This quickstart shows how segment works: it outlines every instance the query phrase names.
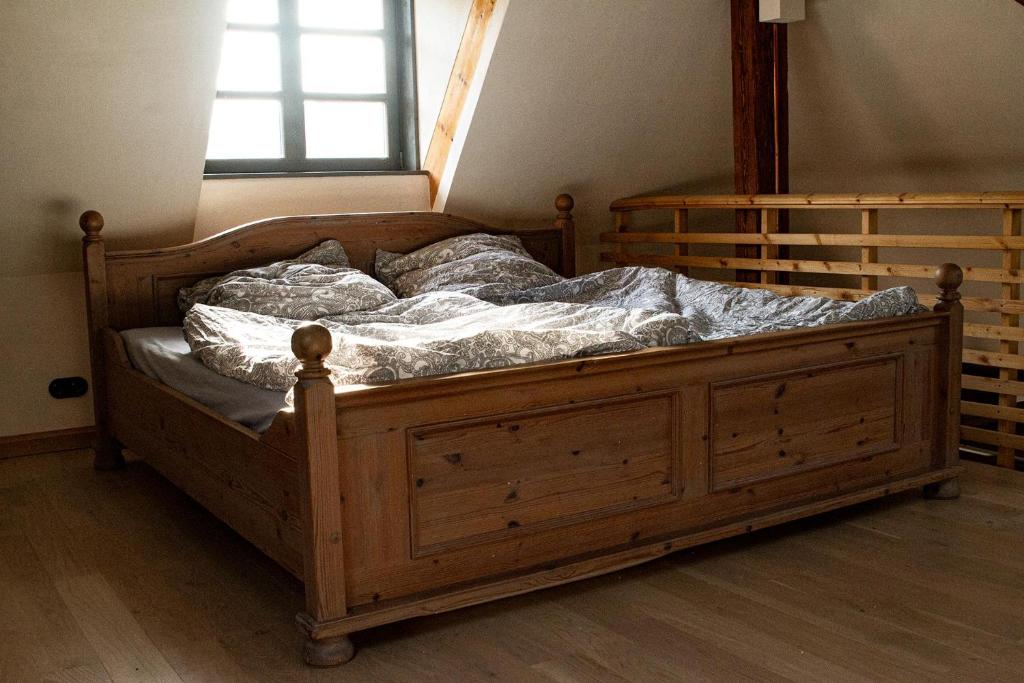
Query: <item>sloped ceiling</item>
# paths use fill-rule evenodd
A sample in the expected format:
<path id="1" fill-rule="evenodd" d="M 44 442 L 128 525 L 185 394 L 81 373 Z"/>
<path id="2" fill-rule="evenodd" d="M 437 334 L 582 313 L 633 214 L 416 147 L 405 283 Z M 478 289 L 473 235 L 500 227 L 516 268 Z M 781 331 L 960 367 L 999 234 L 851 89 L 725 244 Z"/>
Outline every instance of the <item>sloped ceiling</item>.
<path id="1" fill-rule="evenodd" d="M 0 145 L 5 159 L 0 166 L 0 229 L 3 277 L 80 270 L 78 214 L 89 207 L 100 210 L 108 220 L 106 234 L 115 246 L 166 245 L 190 240 L 202 175 L 209 117 L 223 22 L 224 0 L 16 0 L 3 2 L 3 19 L 0 23 L 0 93 Z"/>
<path id="2" fill-rule="evenodd" d="M 581 269 L 597 269 L 597 234 L 609 227 L 608 204 L 617 197 L 667 188 L 694 193 L 732 191 L 731 87 L 729 3 L 719 0 L 560 0 L 556 2 L 513 0 L 505 16 L 443 210 L 499 223 L 550 221 L 552 198 L 561 190 L 576 195 Z M 1024 30 L 1024 8 L 1009 0 L 807 0 L 807 21 L 789 25 L 791 191 L 938 191 L 1024 188 L 1024 62 L 1019 51 Z"/>

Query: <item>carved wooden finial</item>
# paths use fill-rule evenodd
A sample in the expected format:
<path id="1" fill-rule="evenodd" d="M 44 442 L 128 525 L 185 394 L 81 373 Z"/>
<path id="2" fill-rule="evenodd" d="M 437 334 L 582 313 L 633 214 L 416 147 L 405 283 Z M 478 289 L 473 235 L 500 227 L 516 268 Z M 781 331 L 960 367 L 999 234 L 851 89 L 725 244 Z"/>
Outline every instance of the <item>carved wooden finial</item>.
<path id="1" fill-rule="evenodd" d="M 556 209 L 561 213 L 567 214 L 571 212 L 574 207 L 574 200 L 571 195 L 563 193 L 556 196 L 555 205 Z"/>
<path id="2" fill-rule="evenodd" d="M 302 364 L 302 368 L 295 374 L 301 379 L 313 379 L 328 376 L 329 370 L 323 365 L 323 359 L 330 354 L 333 344 L 330 332 L 323 325 L 312 323 L 299 328 L 292 334 L 291 345 L 294 354 Z"/>
<path id="3" fill-rule="evenodd" d="M 947 301 L 954 301 L 960 299 L 960 295 L 958 289 L 963 281 L 963 271 L 958 265 L 951 263 L 944 263 L 937 268 L 935 276 L 935 281 L 941 291 L 940 298 Z"/>
<path id="4" fill-rule="evenodd" d="M 104 221 L 103 217 L 99 212 L 92 210 L 88 210 L 81 214 L 79 221 L 79 225 L 85 234 L 85 240 L 90 241 L 95 241 L 101 239 L 100 233 L 104 225 Z"/>

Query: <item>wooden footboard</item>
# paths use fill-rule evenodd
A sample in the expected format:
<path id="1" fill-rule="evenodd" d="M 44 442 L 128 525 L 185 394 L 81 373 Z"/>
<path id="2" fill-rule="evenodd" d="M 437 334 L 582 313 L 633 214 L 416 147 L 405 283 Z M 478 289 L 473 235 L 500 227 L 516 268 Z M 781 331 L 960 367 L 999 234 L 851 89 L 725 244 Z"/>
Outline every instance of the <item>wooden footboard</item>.
<path id="1" fill-rule="evenodd" d="M 374 625 L 500 597 L 623 567 L 670 551 L 904 489 L 952 479 L 957 473 L 958 365 L 961 316 L 958 302 L 959 268 L 946 265 L 938 277 L 943 291 L 938 312 L 627 354 L 325 392 L 328 378 L 306 379 L 297 413 L 283 413 L 265 440 L 307 462 L 310 473 L 337 465 L 338 489 L 312 483 L 308 509 L 306 576 L 319 569 L 324 584 L 310 586 L 310 608 L 298 621 L 312 641 L 336 647 L 345 634 Z M 310 373 L 330 350 L 327 331 L 312 325 L 296 333 L 296 351 Z"/>

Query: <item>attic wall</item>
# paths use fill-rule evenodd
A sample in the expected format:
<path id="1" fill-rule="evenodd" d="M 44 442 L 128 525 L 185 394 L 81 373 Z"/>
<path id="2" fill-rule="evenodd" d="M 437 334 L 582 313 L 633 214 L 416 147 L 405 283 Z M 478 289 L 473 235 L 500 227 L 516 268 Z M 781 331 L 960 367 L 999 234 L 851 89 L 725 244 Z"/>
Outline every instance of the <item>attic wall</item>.
<path id="1" fill-rule="evenodd" d="M 806 21 L 789 25 L 789 66 L 791 121 L 791 186 L 794 191 L 961 191 L 1024 189 L 1024 68 L 1021 47 L 1024 36 L 1024 7 L 1009 0 L 808 0 Z"/>
<path id="2" fill-rule="evenodd" d="M 0 144 L 6 159 L 0 167 L 0 203 L 3 207 L 4 276 L 63 272 L 80 269 L 78 214 L 89 207 L 102 211 L 108 221 L 108 237 L 115 246 L 153 246 L 187 241 L 191 235 L 204 161 L 209 116 L 223 22 L 224 0 L 75 0 L 19 0 L 5 3 L 0 38 L 5 55 L 0 67 L 1 115 Z"/>
<path id="3" fill-rule="evenodd" d="M 443 210 L 499 224 L 552 221 L 554 196 L 566 190 L 576 198 L 581 271 L 597 269 L 597 234 L 609 225 L 608 204 L 617 197 L 675 185 L 691 192 L 732 191 L 732 174 L 729 3 L 718 0 L 637 0 L 626 3 L 615 0 L 516 0 L 509 3 Z"/>
<path id="4" fill-rule="evenodd" d="M 0 147 L 6 155 L 0 169 L 0 225 L 2 248 L 0 364 L 0 393 L 6 397 L 0 416 L 0 436 L 83 426 L 92 422 L 90 397 L 55 401 L 47 395 L 48 380 L 59 376 L 88 374 L 80 253 L 79 213 L 88 208 L 98 209 L 107 217 L 106 235 L 114 246 L 149 246 L 187 241 L 191 235 L 203 168 L 208 118 L 223 22 L 223 0 L 132 0 L 19 0 L 3 3 L 0 42 L 5 55 L 0 63 Z"/>

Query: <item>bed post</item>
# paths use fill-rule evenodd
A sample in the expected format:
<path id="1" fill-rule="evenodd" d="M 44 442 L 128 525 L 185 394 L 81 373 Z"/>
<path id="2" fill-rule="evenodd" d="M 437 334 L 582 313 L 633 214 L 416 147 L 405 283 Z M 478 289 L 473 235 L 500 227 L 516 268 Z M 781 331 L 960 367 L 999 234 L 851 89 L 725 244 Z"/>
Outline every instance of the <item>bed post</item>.
<path id="1" fill-rule="evenodd" d="M 98 470 L 111 470 L 124 466 L 124 460 L 120 445 L 111 437 L 107 412 L 106 387 L 106 378 L 101 335 L 108 322 L 106 279 L 105 247 L 101 231 L 104 225 L 104 220 L 100 212 L 89 210 L 80 215 L 79 224 L 84 233 L 82 243 L 91 374 L 95 429 L 93 444 L 95 453 L 94 468 Z"/>
<path id="2" fill-rule="evenodd" d="M 571 212 L 574 207 L 574 200 L 571 195 L 563 193 L 556 196 L 555 206 L 558 211 L 554 226 L 561 231 L 561 255 L 560 262 L 562 275 L 566 277 L 572 277 L 576 275 L 575 232 L 575 223 Z"/>
<path id="3" fill-rule="evenodd" d="M 323 360 L 332 350 L 332 337 L 325 327 L 315 323 L 301 326 L 291 335 L 292 350 L 302 364 L 294 390 L 295 413 L 299 440 L 305 455 L 300 465 L 303 524 L 303 578 L 305 586 L 306 611 L 297 615 L 297 622 L 306 637 L 303 650 L 306 663 L 317 666 L 331 666 L 347 662 L 355 653 L 348 636 L 321 637 L 318 633 L 322 624 L 345 616 L 346 610 L 343 551 L 340 470 L 334 388 Z"/>
<path id="4" fill-rule="evenodd" d="M 943 432 L 938 435 L 940 446 L 936 455 L 936 465 L 942 467 L 953 467 L 959 462 L 960 399 L 961 389 L 961 362 L 963 339 L 963 307 L 958 289 L 963 280 L 963 272 L 957 264 L 946 263 L 939 266 L 934 280 L 941 290 L 934 311 L 949 313 L 948 337 L 948 360 L 945 377 L 939 377 L 945 388 L 946 408 L 942 424 Z M 959 497 L 959 478 L 953 478 L 924 486 L 924 492 L 927 497 L 939 499 L 951 499 Z"/>

